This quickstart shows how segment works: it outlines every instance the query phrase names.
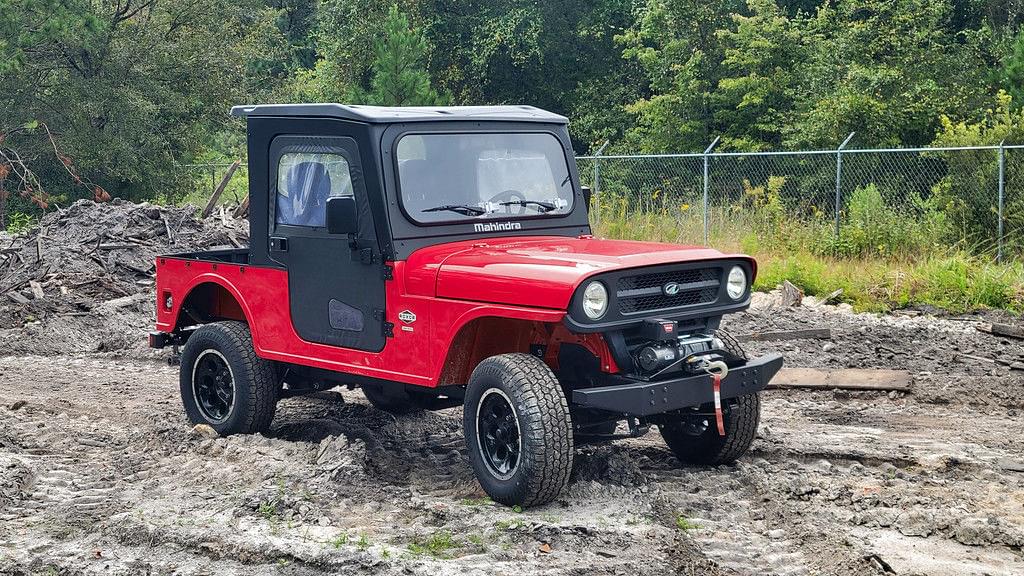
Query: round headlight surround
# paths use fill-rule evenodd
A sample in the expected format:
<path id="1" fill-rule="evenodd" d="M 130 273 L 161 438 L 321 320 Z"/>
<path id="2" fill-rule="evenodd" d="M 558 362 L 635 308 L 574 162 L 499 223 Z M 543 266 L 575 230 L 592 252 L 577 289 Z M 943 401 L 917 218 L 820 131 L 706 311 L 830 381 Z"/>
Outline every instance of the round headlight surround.
<path id="1" fill-rule="evenodd" d="M 584 289 L 582 293 L 581 306 L 585 315 L 588 319 L 596 321 L 602 318 L 607 312 L 609 305 L 608 290 L 601 281 L 591 281 Z"/>
<path id="2" fill-rule="evenodd" d="M 736 265 L 731 268 L 728 276 L 726 290 L 728 296 L 733 300 L 738 300 L 746 293 L 748 286 L 747 276 L 745 270 L 740 265 Z"/>

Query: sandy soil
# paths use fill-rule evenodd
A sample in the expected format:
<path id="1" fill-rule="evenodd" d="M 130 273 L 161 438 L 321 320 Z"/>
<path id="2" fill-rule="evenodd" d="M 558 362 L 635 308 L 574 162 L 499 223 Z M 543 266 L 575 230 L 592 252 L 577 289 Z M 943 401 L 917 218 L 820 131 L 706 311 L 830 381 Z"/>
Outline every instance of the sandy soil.
<path id="1" fill-rule="evenodd" d="M 771 308 L 771 298 L 759 298 L 754 311 L 729 320 L 733 332 L 831 326 L 834 339 L 751 344 L 752 353 L 782 349 L 790 366 L 891 367 L 909 370 L 916 376 L 912 394 L 767 391 L 760 433 L 750 453 L 733 467 L 680 467 L 657 434 L 609 445 L 580 447 L 570 490 L 555 504 L 519 512 L 489 502 L 471 476 L 462 439 L 460 410 L 397 417 L 371 408 L 357 390 L 282 401 L 269 435 L 211 439 L 190 428 L 179 405 L 176 369 L 133 353 L 31 356 L 23 339 L 0 356 L 0 574 L 377 574 L 630 574 L 1023 574 L 1024 566 L 1024 372 L 1009 367 L 1024 357 L 1021 344 L 978 332 L 970 322 L 922 317 L 856 315 L 835 307 Z"/>

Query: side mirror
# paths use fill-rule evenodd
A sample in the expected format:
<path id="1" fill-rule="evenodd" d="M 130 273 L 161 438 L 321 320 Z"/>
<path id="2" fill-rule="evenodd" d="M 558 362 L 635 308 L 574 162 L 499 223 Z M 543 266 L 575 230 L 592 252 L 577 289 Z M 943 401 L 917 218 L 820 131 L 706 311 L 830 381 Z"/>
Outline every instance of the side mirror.
<path id="1" fill-rule="evenodd" d="M 326 206 L 326 223 L 328 232 L 332 234 L 356 234 L 358 230 L 358 223 L 356 202 L 353 196 L 329 197 Z"/>
<path id="2" fill-rule="evenodd" d="M 592 189 L 588 186 L 581 186 L 582 193 L 584 198 L 586 208 L 588 213 L 590 212 L 591 205 Z"/>

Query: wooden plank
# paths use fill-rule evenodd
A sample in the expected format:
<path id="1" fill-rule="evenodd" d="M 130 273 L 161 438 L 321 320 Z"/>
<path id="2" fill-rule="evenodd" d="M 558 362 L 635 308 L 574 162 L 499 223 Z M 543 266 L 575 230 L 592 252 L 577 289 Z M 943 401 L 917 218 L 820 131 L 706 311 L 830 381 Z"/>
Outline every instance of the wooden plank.
<path id="1" fill-rule="evenodd" d="M 20 293 L 16 291 L 11 291 L 6 294 L 8 298 L 15 302 L 19 304 L 26 304 L 30 301 Z"/>
<path id="2" fill-rule="evenodd" d="M 239 206 L 234 210 L 233 215 L 234 218 L 242 218 L 248 216 L 249 208 L 249 204 L 250 200 L 248 194 L 247 194 Z"/>
<path id="3" fill-rule="evenodd" d="M 994 323 L 990 324 L 982 324 L 977 327 L 978 330 L 998 336 L 1008 337 L 1018 339 L 1024 339 L 1024 327 L 1007 324 Z"/>
<path id="4" fill-rule="evenodd" d="M 777 341 L 801 339 L 831 339 L 831 330 L 827 328 L 819 329 L 804 329 L 784 331 L 768 332 L 757 332 L 749 334 L 736 336 L 740 342 L 759 341 Z"/>
<path id="5" fill-rule="evenodd" d="M 208 217 L 212 212 L 220 197 L 234 173 L 240 165 L 240 160 L 235 160 L 229 167 L 218 186 L 214 191 L 201 215 L 204 218 Z"/>
<path id="6" fill-rule="evenodd" d="M 852 369 L 824 370 L 808 368 L 783 368 L 769 384 L 768 388 L 846 389 L 850 390 L 909 391 L 912 383 L 912 375 L 907 371 L 880 369 Z"/>

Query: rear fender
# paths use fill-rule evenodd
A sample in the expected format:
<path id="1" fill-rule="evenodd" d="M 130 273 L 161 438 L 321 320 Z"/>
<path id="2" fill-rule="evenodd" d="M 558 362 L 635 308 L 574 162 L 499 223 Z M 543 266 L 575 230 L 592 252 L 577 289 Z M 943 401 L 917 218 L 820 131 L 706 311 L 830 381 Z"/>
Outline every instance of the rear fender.
<path id="1" fill-rule="evenodd" d="M 162 324 L 171 326 L 173 332 L 188 326 L 213 322 L 221 320 L 236 320 L 245 322 L 250 326 L 250 330 L 254 331 L 254 327 L 250 321 L 251 315 L 238 289 L 229 281 L 223 277 L 212 273 L 207 273 L 196 277 L 193 285 L 183 298 L 176 297 L 171 310 L 166 311 L 170 321 Z M 157 307 L 164 308 L 163 295 Z"/>

